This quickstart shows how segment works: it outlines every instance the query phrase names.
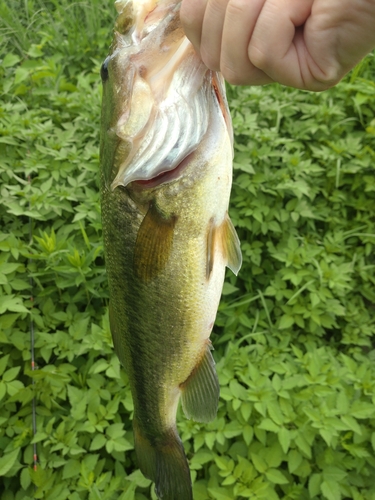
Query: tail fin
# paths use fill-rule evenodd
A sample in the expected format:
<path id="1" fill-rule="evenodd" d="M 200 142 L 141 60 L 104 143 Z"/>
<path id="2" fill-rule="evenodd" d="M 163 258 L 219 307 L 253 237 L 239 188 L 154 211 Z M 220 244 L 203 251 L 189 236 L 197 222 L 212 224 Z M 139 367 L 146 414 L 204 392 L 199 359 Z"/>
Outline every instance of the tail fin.
<path id="1" fill-rule="evenodd" d="M 160 500 L 193 500 L 189 466 L 185 454 L 183 446 L 176 429 L 171 429 L 166 433 L 157 437 L 151 441 L 144 436 L 136 421 L 133 421 L 135 444 L 135 449 L 141 471 L 148 478 L 155 482 L 155 492 Z"/>

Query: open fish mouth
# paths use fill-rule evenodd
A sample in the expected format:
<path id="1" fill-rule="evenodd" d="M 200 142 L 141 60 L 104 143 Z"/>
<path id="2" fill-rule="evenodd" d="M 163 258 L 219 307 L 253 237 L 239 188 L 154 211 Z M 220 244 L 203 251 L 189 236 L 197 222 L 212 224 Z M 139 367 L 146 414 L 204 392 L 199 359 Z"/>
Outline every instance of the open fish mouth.
<path id="1" fill-rule="evenodd" d="M 150 189 L 158 186 L 164 184 L 171 182 L 180 178 L 185 168 L 189 163 L 192 159 L 194 152 L 192 152 L 185 157 L 176 167 L 171 170 L 166 170 L 162 172 L 156 176 L 150 179 L 134 181 L 134 184 L 138 187 L 146 189 Z"/>

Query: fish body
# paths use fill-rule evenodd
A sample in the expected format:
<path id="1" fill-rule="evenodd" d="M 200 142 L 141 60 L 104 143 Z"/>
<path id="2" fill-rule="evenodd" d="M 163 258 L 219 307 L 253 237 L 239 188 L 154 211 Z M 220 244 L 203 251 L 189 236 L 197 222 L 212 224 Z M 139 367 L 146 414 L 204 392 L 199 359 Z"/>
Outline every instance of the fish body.
<path id="1" fill-rule="evenodd" d="M 226 265 L 237 273 L 242 262 L 238 238 L 227 214 L 232 176 L 232 143 L 230 119 L 221 76 L 208 70 L 185 37 L 179 21 L 179 2 L 167 0 L 141 0 L 132 2 L 119 0 L 115 4 L 119 13 L 111 50 L 102 67 L 103 93 L 101 142 L 101 188 L 103 233 L 110 298 L 110 324 L 116 352 L 128 374 L 134 405 L 133 423 L 136 453 L 141 471 L 155 482 L 157 495 L 164 500 L 192 500 L 189 468 L 176 427 L 176 412 L 180 397 L 186 417 L 205 422 L 215 419 L 219 396 L 219 386 L 212 356 L 209 337 L 213 326 L 222 289 Z"/>

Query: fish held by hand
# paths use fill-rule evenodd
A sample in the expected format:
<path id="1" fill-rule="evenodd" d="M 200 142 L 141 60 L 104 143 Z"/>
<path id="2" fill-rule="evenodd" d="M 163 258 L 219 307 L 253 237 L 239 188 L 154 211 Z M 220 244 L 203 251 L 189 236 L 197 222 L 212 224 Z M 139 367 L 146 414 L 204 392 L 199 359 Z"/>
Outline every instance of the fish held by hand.
<path id="1" fill-rule="evenodd" d="M 110 324 L 116 352 L 128 375 L 134 404 L 133 425 L 137 458 L 143 474 L 155 482 L 158 498 L 165 500 L 192 500 L 192 492 L 189 468 L 176 427 L 176 412 L 180 397 L 185 416 L 205 423 L 215 418 L 219 399 L 219 385 L 209 339 L 220 299 L 226 265 L 237 274 L 242 263 L 238 237 L 227 213 L 232 179 L 232 128 L 221 75 L 206 68 L 183 33 L 179 18 L 179 2 L 168 0 L 117 0 L 118 17 L 110 53 L 102 67 L 103 94 L 101 140 L 101 188 L 103 233 L 110 298 Z"/>

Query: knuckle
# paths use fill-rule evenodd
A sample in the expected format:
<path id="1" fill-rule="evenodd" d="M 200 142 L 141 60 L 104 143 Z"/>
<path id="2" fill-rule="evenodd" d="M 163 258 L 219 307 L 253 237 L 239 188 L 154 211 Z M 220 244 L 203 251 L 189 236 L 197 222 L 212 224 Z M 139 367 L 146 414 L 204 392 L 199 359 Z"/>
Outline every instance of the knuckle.
<path id="1" fill-rule="evenodd" d="M 228 0 L 209 0 L 209 6 L 212 13 L 218 13 L 225 12 L 227 5 Z"/>
<path id="2" fill-rule="evenodd" d="M 194 3 L 187 1 L 183 1 L 181 5 L 180 12 L 180 16 L 181 22 L 185 29 L 186 28 L 194 28 L 195 25 L 198 24 L 197 17 L 195 13 L 195 11 L 192 7 Z"/>
<path id="3" fill-rule="evenodd" d="M 219 57 L 218 57 L 213 53 L 207 50 L 207 48 L 203 45 L 202 44 L 200 52 L 201 58 L 204 64 L 211 70 L 218 71 L 220 70 L 220 66 Z"/>
<path id="4" fill-rule="evenodd" d="M 263 71 L 264 71 L 268 68 L 269 64 L 269 59 L 267 56 L 266 52 L 261 50 L 258 45 L 254 43 L 250 43 L 250 44 L 248 48 L 248 56 L 251 63 L 253 65 L 257 68 Z"/>
<path id="5" fill-rule="evenodd" d="M 229 84 L 234 85 L 244 85 L 246 82 L 243 76 L 243 71 L 239 72 L 234 70 L 230 67 L 228 65 L 224 65 L 221 67 L 221 71 L 224 78 Z"/>
<path id="6" fill-rule="evenodd" d="M 230 0 L 227 6 L 227 14 L 235 18 L 241 18 L 246 12 L 249 8 L 248 1 L 242 0 Z"/>
<path id="7" fill-rule="evenodd" d="M 338 65 L 333 63 L 328 63 L 324 65 L 314 64 L 312 70 L 310 70 L 314 89 L 312 90 L 320 91 L 329 89 L 335 86 L 341 80 L 344 75 L 344 73 Z"/>

